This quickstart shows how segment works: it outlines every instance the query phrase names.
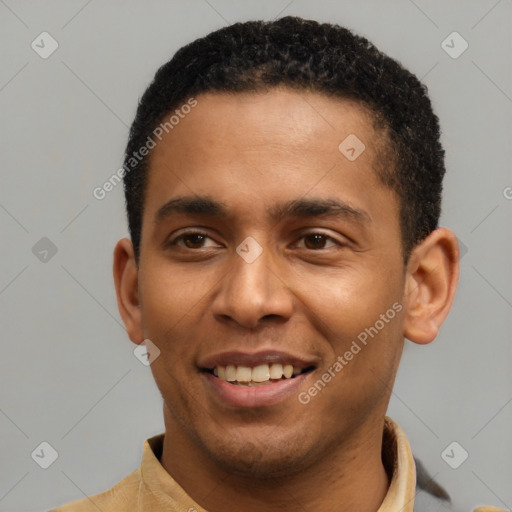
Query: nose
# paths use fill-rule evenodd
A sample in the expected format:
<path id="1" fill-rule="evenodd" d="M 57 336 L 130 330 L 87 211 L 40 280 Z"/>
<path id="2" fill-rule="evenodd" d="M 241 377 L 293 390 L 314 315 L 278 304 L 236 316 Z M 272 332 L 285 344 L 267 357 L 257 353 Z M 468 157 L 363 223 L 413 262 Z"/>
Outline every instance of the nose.
<path id="1" fill-rule="evenodd" d="M 269 250 L 265 249 L 253 262 L 248 262 L 237 253 L 233 253 L 233 262 L 226 276 L 222 280 L 218 292 L 214 297 L 212 305 L 212 311 L 216 319 L 223 322 L 232 321 L 248 329 L 254 329 L 261 323 L 271 318 L 282 320 L 290 319 L 293 309 L 293 294 L 287 283 L 281 267 Z"/>

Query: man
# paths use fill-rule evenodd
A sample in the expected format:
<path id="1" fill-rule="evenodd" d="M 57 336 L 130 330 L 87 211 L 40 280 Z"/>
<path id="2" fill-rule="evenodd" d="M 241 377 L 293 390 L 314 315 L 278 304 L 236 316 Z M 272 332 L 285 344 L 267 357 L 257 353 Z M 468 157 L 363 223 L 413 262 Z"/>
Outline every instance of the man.
<path id="1" fill-rule="evenodd" d="M 312 510 L 364 512 L 450 510 L 449 496 L 414 460 L 404 431 L 385 415 L 405 339 L 422 345 L 433 341 L 452 304 L 459 272 L 457 240 L 450 230 L 438 227 L 444 163 L 438 124 L 425 89 L 415 77 L 368 42 L 341 27 L 288 17 L 276 21 L 234 24 L 189 44 L 159 69 L 140 102 L 125 153 L 124 182 L 131 239 L 119 240 L 114 253 L 114 275 L 119 309 L 131 341 L 146 345 L 153 375 L 163 397 L 165 433 L 145 441 L 142 465 L 110 491 L 55 509 L 59 512 L 99 510 L 246 512 Z"/>

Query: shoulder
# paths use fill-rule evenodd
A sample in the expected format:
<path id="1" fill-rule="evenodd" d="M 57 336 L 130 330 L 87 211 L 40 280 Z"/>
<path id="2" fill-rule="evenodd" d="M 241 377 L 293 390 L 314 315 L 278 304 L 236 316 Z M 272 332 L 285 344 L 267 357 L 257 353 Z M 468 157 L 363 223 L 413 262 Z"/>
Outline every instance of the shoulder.
<path id="1" fill-rule="evenodd" d="M 140 475 L 140 469 L 137 469 L 127 476 L 112 488 L 108 490 L 93 496 L 83 498 L 66 504 L 50 510 L 49 512 L 98 512 L 98 510 L 114 510 L 118 511 L 127 510 L 131 510 L 131 506 L 136 502 L 139 493 L 139 489 L 141 480 Z"/>

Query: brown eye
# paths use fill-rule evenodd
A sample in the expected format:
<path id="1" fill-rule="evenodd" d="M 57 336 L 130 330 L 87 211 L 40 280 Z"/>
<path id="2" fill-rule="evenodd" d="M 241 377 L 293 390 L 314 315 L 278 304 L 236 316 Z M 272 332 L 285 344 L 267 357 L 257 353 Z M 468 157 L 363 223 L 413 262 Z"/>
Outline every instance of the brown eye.
<path id="1" fill-rule="evenodd" d="M 177 246 L 182 248 L 191 249 L 198 249 L 211 247 L 215 247 L 214 241 L 206 233 L 198 232 L 188 232 L 180 235 L 173 239 L 169 244 L 171 246 Z M 205 246 L 205 244 L 208 240 L 212 240 L 209 246 Z"/>
<path id="2" fill-rule="evenodd" d="M 303 236 L 302 238 L 304 241 L 304 247 L 311 250 L 316 250 L 323 249 L 335 246 L 340 244 L 335 240 L 333 238 L 321 233 L 313 233 Z M 326 247 L 326 244 L 330 241 L 332 245 Z"/>
<path id="3" fill-rule="evenodd" d="M 181 237 L 185 245 L 189 248 L 200 248 L 206 237 L 204 235 L 200 234 L 189 234 Z"/>

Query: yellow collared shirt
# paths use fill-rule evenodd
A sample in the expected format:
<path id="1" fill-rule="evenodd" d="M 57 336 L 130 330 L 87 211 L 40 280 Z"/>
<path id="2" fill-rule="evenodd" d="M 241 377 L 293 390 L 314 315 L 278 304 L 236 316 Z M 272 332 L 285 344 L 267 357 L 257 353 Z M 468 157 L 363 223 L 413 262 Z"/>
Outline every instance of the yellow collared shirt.
<path id="1" fill-rule="evenodd" d="M 50 512 L 131 512 L 208 512 L 197 504 L 160 464 L 159 459 L 162 450 L 164 433 L 145 440 L 143 451 L 141 466 L 108 491 L 72 502 L 51 510 Z M 389 418 L 385 417 L 383 443 L 383 458 L 387 467 L 391 468 L 392 475 L 387 494 L 377 512 L 414 512 L 416 491 L 416 474 L 415 463 L 407 437 L 401 428 Z M 500 512 L 500 509 L 489 507 L 480 507 L 473 512 Z"/>

